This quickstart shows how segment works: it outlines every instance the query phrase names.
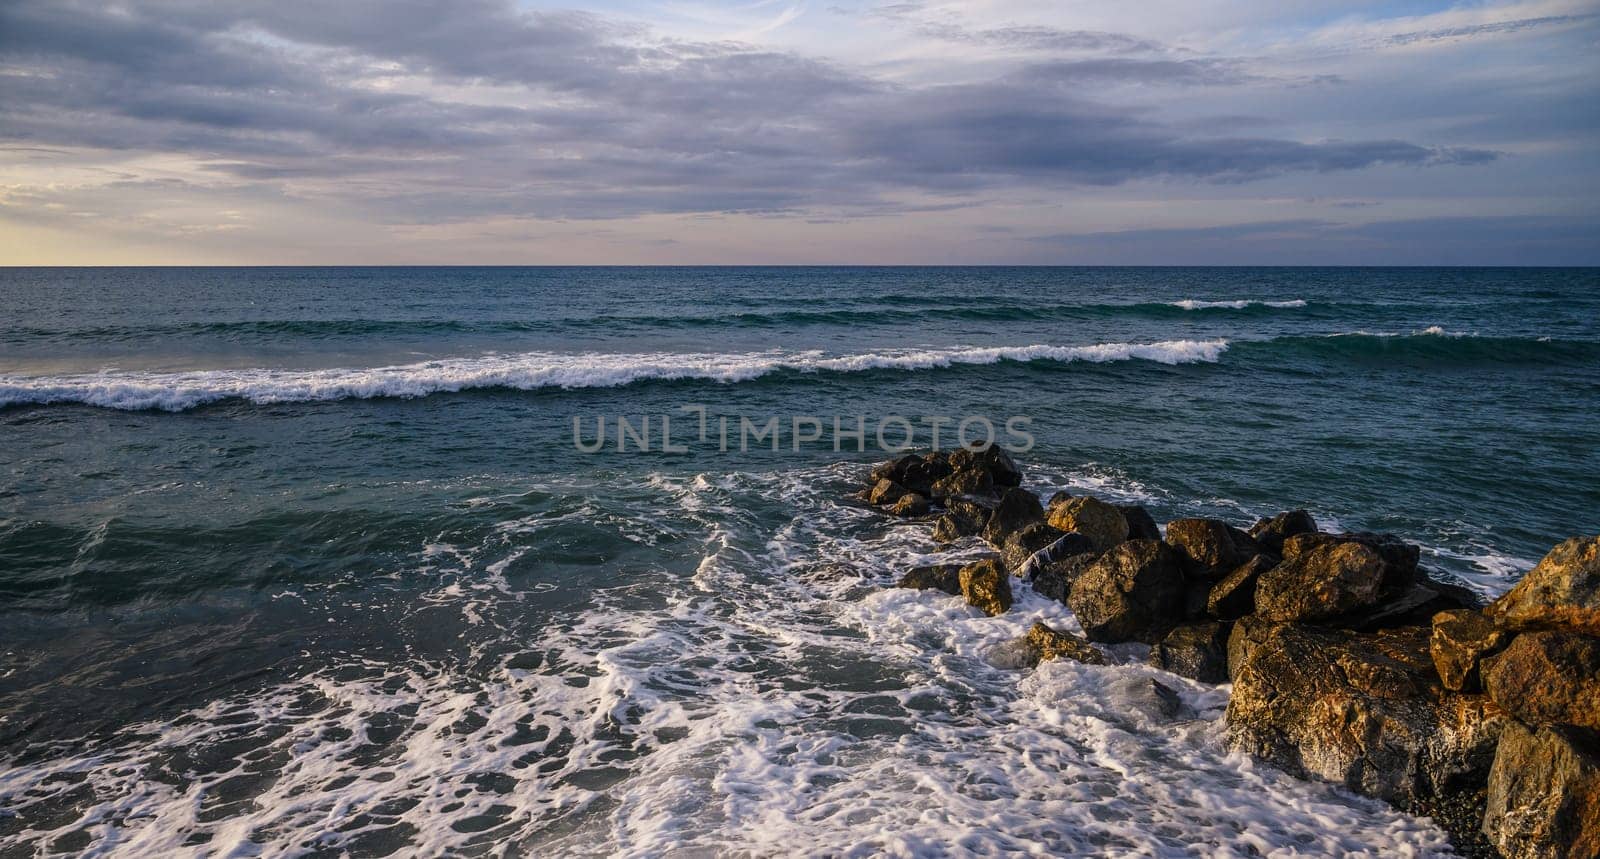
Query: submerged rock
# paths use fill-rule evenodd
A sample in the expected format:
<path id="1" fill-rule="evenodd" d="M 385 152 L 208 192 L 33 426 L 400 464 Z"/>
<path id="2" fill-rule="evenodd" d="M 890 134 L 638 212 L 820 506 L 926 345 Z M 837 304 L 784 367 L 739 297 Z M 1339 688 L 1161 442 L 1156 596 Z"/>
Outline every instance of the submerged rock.
<path id="1" fill-rule="evenodd" d="M 1559 627 L 1600 636 L 1600 536 L 1571 538 L 1555 547 L 1511 590 L 1489 606 L 1488 614 L 1502 625 L 1512 628 Z"/>
<path id="2" fill-rule="evenodd" d="M 1150 540 L 1126 541 L 1104 553 L 1072 582 L 1068 596 L 1068 604 L 1077 616 L 1088 638 L 1093 641 L 1116 642 L 1136 640 L 1154 644 L 1183 618 L 1185 589 L 1180 555 L 1164 542 Z"/>
<path id="3" fill-rule="evenodd" d="M 1216 622 L 1185 623 L 1175 628 L 1153 647 L 1148 658 L 1150 665 L 1185 677 L 1207 683 L 1220 683 L 1228 681 L 1227 646 L 1229 626 Z"/>
<path id="4" fill-rule="evenodd" d="M 1530 729 L 1513 723 L 1503 732 L 1488 780 L 1487 803 L 1482 827 L 1484 835 L 1507 859 L 1592 859 L 1600 855 L 1600 736 L 1593 731 L 1568 727 Z"/>
<path id="5" fill-rule="evenodd" d="M 1482 612 L 1469 609 L 1457 609 L 1438 613 L 1433 617 L 1430 644 L 1430 652 L 1437 672 L 1445 688 L 1456 691 L 1479 691 L 1481 687 L 1479 664 L 1486 657 L 1498 652 L 1509 639 L 1509 635 L 1499 629 Z"/>
<path id="6" fill-rule="evenodd" d="M 1041 622 L 1035 622 L 1024 638 L 1038 652 L 1038 661 L 1046 661 L 1059 658 L 1090 664 L 1100 665 L 1107 663 L 1104 655 L 1084 638 L 1054 629 Z"/>
<path id="7" fill-rule="evenodd" d="M 1035 494 L 1019 488 L 1007 488 L 1001 492 L 998 502 L 990 513 L 979 536 L 993 545 L 1001 545 L 1009 535 L 1035 523 L 1044 523 L 1044 510 Z"/>
<path id="8" fill-rule="evenodd" d="M 1236 624 L 1228 644 L 1230 669 L 1234 685 L 1227 711 L 1230 746 L 1265 760 L 1293 774 L 1333 781 L 1356 791 L 1404 805 L 1450 795 L 1483 784 L 1505 716 L 1487 697 L 1451 693 L 1439 685 L 1428 650 L 1429 629 L 1417 628 L 1360 633 L 1247 618 Z"/>
<path id="9" fill-rule="evenodd" d="M 961 595 L 962 591 L 959 578 L 960 564 L 936 564 L 912 568 L 898 580 L 896 587 L 918 589 L 936 589 L 952 595 Z"/>
<path id="10" fill-rule="evenodd" d="M 1009 576 L 997 560 L 988 559 L 962 567 L 958 573 L 960 590 L 970 605 L 977 607 L 992 616 L 1006 612 L 1012 606 L 1012 594 Z"/>
<path id="11" fill-rule="evenodd" d="M 1127 540 L 1129 531 L 1127 520 L 1117 507 L 1089 496 L 1071 499 L 1050 509 L 1048 523 L 1061 531 L 1081 533 L 1092 541 L 1097 551 L 1105 551 Z"/>
<path id="12" fill-rule="evenodd" d="M 1318 529 L 1314 520 L 1308 512 L 1302 509 L 1298 509 L 1260 520 L 1246 532 L 1262 549 L 1281 555 L 1283 551 L 1283 544 L 1287 538 L 1301 534 L 1316 533 Z"/>
<path id="13" fill-rule="evenodd" d="M 1219 520 L 1200 518 L 1184 518 L 1168 522 L 1165 541 L 1184 555 L 1186 573 L 1195 578 L 1215 578 L 1235 569 L 1261 553 L 1254 541 L 1243 531 Z"/>
<path id="14" fill-rule="evenodd" d="M 1484 685 L 1489 694 L 1501 707 L 1528 725 L 1562 724 L 1600 730 L 1600 638 L 1563 631 L 1535 631 L 1518 634 L 1502 652 L 1484 661 L 1482 669 Z"/>
<path id="15" fill-rule="evenodd" d="M 1255 593 L 1259 576 L 1276 565 L 1277 560 L 1270 555 L 1258 555 L 1209 586 L 1206 601 L 1206 612 L 1212 617 L 1225 621 L 1233 621 L 1255 612 Z"/>

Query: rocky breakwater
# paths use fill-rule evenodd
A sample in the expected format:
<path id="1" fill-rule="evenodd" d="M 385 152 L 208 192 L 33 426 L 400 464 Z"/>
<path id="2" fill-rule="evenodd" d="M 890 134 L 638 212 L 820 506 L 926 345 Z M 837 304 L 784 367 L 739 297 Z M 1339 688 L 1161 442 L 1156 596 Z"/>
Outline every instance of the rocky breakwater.
<path id="1" fill-rule="evenodd" d="M 1153 666 L 1204 682 L 1233 684 L 1226 718 L 1230 745 L 1301 777 L 1327 780 L 1437 820 L 1463 854 L 1517 857 L 1600 857 L 1600 537 L 1576 538 L 1557 546 L 1517 587 L 1491 604 L 1419 567 L 1419 548 L 1387 534 L 1321 532 L 1308 512 L 1296 510 L 1260 520 L 1247 529 L 1216 519 L 1178 518 L 1161 530 L 1143 508 L 1058 491 L 1046 504 L 1022 485 L 1022 472 L 1006 453 L 993 447 L 904 456 L 874 468 L 863 499 L 893 514 L 932 519 L 935 542 L 983 541 L 994 551 L 980 561 L 908 570 L 899 586 L 946 590 L 991 615 L 1010 610 L 1014 578 L 1069 606 L 1085 632 L 1083 638 L 1039 624 L 1010 647 L 1012 663 L 1027 666 L 1049 658 L 1108 661 L 1096 644 L 1145 643 Z"/>

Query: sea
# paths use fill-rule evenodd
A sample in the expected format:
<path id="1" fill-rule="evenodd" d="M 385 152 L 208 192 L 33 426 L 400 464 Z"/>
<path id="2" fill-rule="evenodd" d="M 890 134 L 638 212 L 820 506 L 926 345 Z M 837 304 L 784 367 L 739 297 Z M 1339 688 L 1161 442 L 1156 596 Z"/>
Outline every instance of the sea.
<path id="1" fill-rule="evenodd" d="M 1280 510 L 1307 508 L 1325 530 L 1387 531 L 1421 546 L 1424 567 L 1491 597 L 1506 590 L 1558 540 L 1600 529 L 1600 269 L 1367 268 L 24 268 L 0 269 L 0 856 L 1436 856 L 1452 848 L 1435 824 L 1331 785 L 1299 780 L 1226 748 L 1227 691 L 1146 667 L 1140 645 L 1114 646 L 1112 666 L 1054 662 L 1020 672 L 990 658 L 1036 620 L 1077 630 L 1071 611 L 1020 584 L 1012 611 L 987 618 L 955 597 L 890 587 L 911 566 L 981 554 L 975 541 L 935 546 L 929 521 L 892 519 L 854 499 L 871 466 L 901 447 L 989 440 L 1008 446 L 1041 498 L 1060 490 L 1145 506 L 1158 520 L 1209 515 L 1243 526 Z"/>

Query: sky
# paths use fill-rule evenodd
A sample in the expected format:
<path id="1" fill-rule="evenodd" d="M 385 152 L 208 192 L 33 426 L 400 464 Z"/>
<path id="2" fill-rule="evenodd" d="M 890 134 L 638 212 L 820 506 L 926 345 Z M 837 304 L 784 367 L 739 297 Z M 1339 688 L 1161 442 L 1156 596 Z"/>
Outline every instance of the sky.
<path id="1" fill-rule="evenodd" d="M 511 0 L 0 0 L 0 264 L 1195 264 L 1600 265 L 1600 1 L 1432 2 L 997 0 L 861 3 L 838 0 L 608 2 L 579 8 Z"/>

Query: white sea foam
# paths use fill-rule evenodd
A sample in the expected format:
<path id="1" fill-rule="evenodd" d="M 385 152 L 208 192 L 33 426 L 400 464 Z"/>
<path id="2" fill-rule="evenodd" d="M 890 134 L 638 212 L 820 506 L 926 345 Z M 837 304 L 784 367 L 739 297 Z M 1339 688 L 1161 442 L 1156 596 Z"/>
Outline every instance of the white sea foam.
<path id="1" fill-rule="evenodd" d="M 362 369 L 295 370 L 262 368 L 160 373 L 120 371 L 47 377 L 0 376 L 0 406 L 28 403 L 79 403 L 125 410 L 157 409 L 179 411 L 205 403 L 237 398 L 262 404 L 381 397 L 419 397 L 436 393 L 495 387 L 518 389 L 612 387 L 648 380 L 700 379 L 726 383 L 749 381 L 779 371 L 851 373 L 878 369 L 917 370 L 1008 361 L 1105 362 L 1140 360 L 1174 364 L 1217 361 L 1228 345 L 1224 339 L 1058 346 L 1044 345 L 923 349 L 832 355 L 818 351 L 775 351 L 751 353 L 654 353 L 636 354 L 532 352 L 449 359 Z"/>
<path id="2" fill-rule="evenodd" d="M 1248 299 L 1230 300 L 1208 300 L 1188 299 L 1172 302 L 1172 305 L 1187 310 L 1216 309 L 1242 309 L 1252 306 L 1260 306 L 1276 308 L 1294 308 L 1305 307 L 1308 303 L 1305 299 L 1282 300 L 1252 300 Z"/>

